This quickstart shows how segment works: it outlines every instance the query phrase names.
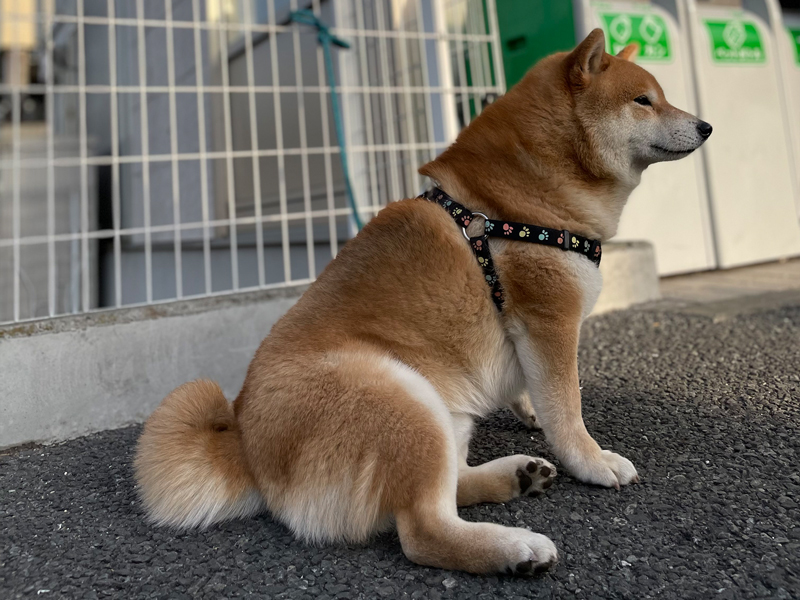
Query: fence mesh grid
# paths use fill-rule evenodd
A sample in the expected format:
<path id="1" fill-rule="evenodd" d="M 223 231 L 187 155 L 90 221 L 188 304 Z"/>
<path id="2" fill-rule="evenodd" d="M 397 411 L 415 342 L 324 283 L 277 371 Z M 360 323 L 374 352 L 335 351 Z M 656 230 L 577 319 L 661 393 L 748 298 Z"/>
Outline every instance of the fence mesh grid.
<path id="1" fill-rule="evenodd" d="M 360 214 L 366 221 L 388 202 L 417 194 L 424 184 L 416 169 L 445 148 L 493 95 L 504 91 L 494 0 L 0 0 L 0 324 L 104 309 L 302 283 L 312 280 L 354 232 L 346 197 L 322 48 L 313 29 L 290 22 L 291 11 L 311 9 L 350 49 L 334 49 L 335 84 L 339 94 L 351 177 Z"/>

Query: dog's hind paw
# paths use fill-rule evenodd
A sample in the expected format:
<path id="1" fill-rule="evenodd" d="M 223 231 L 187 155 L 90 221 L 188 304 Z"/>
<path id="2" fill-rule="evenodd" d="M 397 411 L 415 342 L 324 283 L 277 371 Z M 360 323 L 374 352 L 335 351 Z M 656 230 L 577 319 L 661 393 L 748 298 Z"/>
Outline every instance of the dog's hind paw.
<path id="1" fill-rule="evenodd" d="M 466 506 L 486 502 L 503 503 L 521 496 L 538 496 L 550 487 L 557 473 L 555 467 L 546 460 L 523 455 L 514 455 L 497 459 L 476 467 L 466 467 L 461 469 L 459 474 L 457 500 L 458 506 Z"/>
<path id="2" fill-rule="evenodd" d="M 558 562 L 558 553 L 555 546 L 551 540 L 545 536 L 520 528 L 508 528 L 507 540 L 508 550 L 507 564 L 501 572 L 510 575 L 524 576 L 538 574 L 548 570 Z"/>
<path id="3" fill-rule="evenodd" d="M 526 428 L 533 430 L 540 430 L 541 428 L 537 421 L 535 413 L 527 393 L 523 393 L 509 405 L 509 407 Z"/>
<path id="4" fill-rule="evenodd" d="M 533 430 L 542 430 L 536 419 L 536 415 L 532 412 L 529 414 L 515 413 L 518 418 L 523 425 L 528 429 Z"/>
<path id="5" fill-rule="evenodd" d="M 532 458 L 523 466 L 517 467 L 516 474 L 520 487 L 520 495 L 535 497 L 540 495 L 552 485 L 554 479 L 557 474 L 556 468 L 549 462 L 541 458 Z"/>

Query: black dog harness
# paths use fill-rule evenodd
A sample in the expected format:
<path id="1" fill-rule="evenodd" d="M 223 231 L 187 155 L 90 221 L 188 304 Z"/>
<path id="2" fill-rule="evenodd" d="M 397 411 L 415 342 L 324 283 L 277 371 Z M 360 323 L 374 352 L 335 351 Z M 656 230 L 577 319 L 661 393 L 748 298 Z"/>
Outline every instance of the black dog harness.
<path id="1" fill-rule="evenodd" d="M 600 242 L 562 230 L 508 221 L 490 219 L 483 213 L 473 212 L 454 200 L 440 188 L 435 187 L 419 196 L 436 203 L 444 208 L 462 229 L 462 233 L 470 244 L 491 290 L 491 297 L 498 311 L 502 310 L 504 299 L 504 292 L 498 279 L 489 248 L 488 237 L 495 237 L 557 247 L 565 251 L 572 251 L 584 255 L 599 267 L 602 251 Z M 476 217 L 484 218 L 484 234 L 470 237 L 466 230 Z"/>

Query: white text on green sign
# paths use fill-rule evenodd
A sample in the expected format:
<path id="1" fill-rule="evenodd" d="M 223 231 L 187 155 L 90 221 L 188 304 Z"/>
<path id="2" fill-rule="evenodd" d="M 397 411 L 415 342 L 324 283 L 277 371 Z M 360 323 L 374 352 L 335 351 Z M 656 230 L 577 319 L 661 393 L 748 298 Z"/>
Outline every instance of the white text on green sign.
<path id="1" fill-rule="evenodd" d="M 788 27 L 788 32 L 793 42 L 793 47 L 795 51 L 795 58 L 798 65 L 800 65 L 800 28 Z"/>
<path id="2" fill-rule="evenodd" d="M 711 42 L 712 58 L 715 62 L 727 64 L 756 64 L 765 62 L 766 57 L 760 33 L 755 24 L 738 19 L 728 20 L 705 20 L 705 25 L 708 31 Z"/>
<path id="3" fill-rule="evenodd" d="M 609 53 L 616 54 L 630 43 L 637 43 L 639 47 L 638 59 L 645 61 L 663 62 L 671 60 L 671 52 L 669 34 L 666 22 L 660 15 L 652 13 L 601 13 L 600 16 L 608 36 Z"/>

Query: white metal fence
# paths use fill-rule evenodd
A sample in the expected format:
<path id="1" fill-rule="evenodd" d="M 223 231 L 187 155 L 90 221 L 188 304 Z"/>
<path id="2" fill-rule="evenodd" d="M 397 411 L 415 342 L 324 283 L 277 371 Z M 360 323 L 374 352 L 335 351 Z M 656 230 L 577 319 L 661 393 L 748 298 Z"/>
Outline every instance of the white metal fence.
<path id="1" fill-rule="evenodd" d="M 311 281 L 353 233 L 331 112 L 330 88 L 316 31 L 289 22 L 290 11 L 309 8 L 352 48 L 333 50 L 352 180 L 361 218 L 366 220 L 390 201 L 417 194 L 423 186 L 416 169 L 446 147 L 464 124 L 480 112 L 487 96 L 504 92 L 494 0 L 0 0 L 0 323 Z"/>

